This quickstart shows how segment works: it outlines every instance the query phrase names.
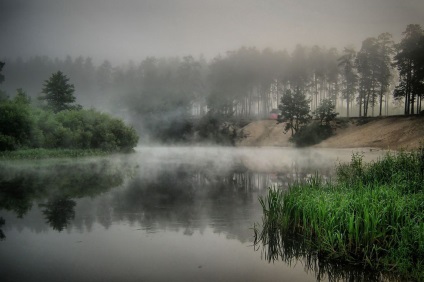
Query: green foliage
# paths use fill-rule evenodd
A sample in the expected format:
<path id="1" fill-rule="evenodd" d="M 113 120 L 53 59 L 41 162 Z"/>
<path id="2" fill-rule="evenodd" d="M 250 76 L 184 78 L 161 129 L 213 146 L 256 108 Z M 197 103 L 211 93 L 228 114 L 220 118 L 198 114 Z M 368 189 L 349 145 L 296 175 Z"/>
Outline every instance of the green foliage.
<path id="1" fill-rule="evenodd" d="M 29 109 L 27 105 L 12 101 L 7 100 L 0 103 L 0 151 L 8 150 L 12 150 L 22 146 L 26 145 L 29 138 L 31 129 L 32 121 L 30 117 Z"/>
<path id="2" fill-rule="evenodd" d="M 319 143 L 321 141 L 329 137 L 333 134 L 333 130 L 329 123 L 334 120 L 338 113 L 335 112 L 335 107 L 330 99 L 324 99 L 314 113 L 320 121 L 320 124 L 310 121 L 312 117 L 309 113 L 309 102 L 306 98 L 306 96 L 299 91 L 293 92 L 291 90 L 287 90 L 285 94 L 282 96 L 279 108 L 282 112 L 282 116 L 279 120 L 279 122 L 285 122 L 285 131 L 291 130 L 292 134 L 290 140 L 298 146 L 307 146 Z"/>
<path id="3" fill-rule="evenodd" d="M 298 90 L 295 91 L 287 90 L 281 98 L 281 103 L 278 108 L 282 111 L 282 118 L 278 121 L 286 123 L 285 127 L 285 131 L 291 130 L 292 136 L 302 127 L 308 123 L 311 118 L 310 114 L 309 102 L 305 94 Z"/>
<path id="4" fill-rule="evenodd" d="M 314 112 L 315 117 L 320 120 L 322 126 L 324 122 L 326 124 L 325 125 L 329 126 L 331 121 L 332 121 L 336 118 L 338 114 L 335 110 L 335 104 L 329 99 L 323 99 L 320 104 Z"/>
<path id="5" fill-rule="evenodd" d="M 234 145 L 237 137 L 236 128 L 234 124 L 225 120 L 227 119 L 221 114 L 219 113 L 214 113 L 213 111 L 209 111 L 206 115 L 201 118 L 195 129 L 198 135 L 200 141 L 215 142 L 213 143 L 228 145 Z"/>
<path id="6" fill-rule="evenodd" d="M 69 83 L 69 78 L 60 71 L 56 71 L 58 72 L 52 74 L 50 78 L 44 82 L 42 91 L 43 95 L 38 98 L 47 102 L 47 108 L 51 110 L 56 113 L 65 110 L 74 109 L 78 109 L 82 106 L 72 104 L 76 101 L 74 94 L 75 90 L 74 85 Z"/>
<path id="7" fill-rule="evenodd" d="M 333 130 L 331 126 L 326 124 L 323 125 L 317 122 L 312 122 L 299 129 L 289 140 L 294 143 L 299 147 L 309 146 L 317 144 L 333 135 Z"/>
<path id="8" fill-rule="evenodd" d="M 113 118 L 109 115 L 92 110 L 66 110 L 55 113 L 31 107 L 27 103 L 28 101 L 25 95 L 19 95 L 13 100 L 0 103 L 0 151 L 28 148 L 42 148 L 51 149 L 55 148 L 70 149 L 90 149 L 88 150 L 100 149 L 106 151 L 128 151 L 137 145 L 138 140 L 138 136 L 133 128 L 125 125 L 123 121 Z"/>
<path id="9" fill-rule="evenodd" d="M 68 110 L 53 114 L 42 112 L 37 121 L 38 128 L 41 133 L 42 143 L 42 147 L 49 148 L 64 148 L 97 149 L 108 151 L 127 151 L 135 147 L 138 141 L 138 137 L 134 129 L 125 125 L 121 120 L 113 118 L 106 114 L 98 112 L 94 110 Z"/>
<path id="10" fill-rule="evenodd" d="M 309 249 L 320 258 L 330 261 L 351 263 L 378 270 L 393 271 L 408 279 L 419 281 L 424 280 L 424 180 L 424 148 L 416 152 L 401 152 L 395 155 L 389 154 L 375 163 L 364 164 L 360 155 L 353 155 L 351 163 L 339 166 L 337 170 L 338 181 L 334 183 L 325 182 L 317 175 L 312 177 L 305 183 L 295 183 L 287 193 L 271 189 L 265 199 L 259 199 L 264 211 L 263 228 L 262 232 L 255 227 L 256 243 L 262 241 L 270 245 L 270 236 L 278 236 L 271 233 L 286 234 L 301 234 Z M 270 250 L 278 248 L 274 246 Z"/>
<path id="11" fill-rule="evenodd" d="M 51 158 L 75 158 L 95 156 L 102 156 L 108 153 L 104 151 L 99 149 L 51 149 L 38 148 L 34 149 L 25 149 L 14 151 L 6 151 L 0 152 L 0 160 L 20 160 L 24 159 L 27 160 L 31 160 Z"/>

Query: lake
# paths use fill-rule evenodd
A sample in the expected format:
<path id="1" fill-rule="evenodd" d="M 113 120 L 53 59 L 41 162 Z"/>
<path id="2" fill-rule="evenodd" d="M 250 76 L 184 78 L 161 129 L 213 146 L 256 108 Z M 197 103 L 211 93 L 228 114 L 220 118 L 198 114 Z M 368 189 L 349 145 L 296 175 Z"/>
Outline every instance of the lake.
<path id="1" fill-rule="evenodd" d="M 292 181 L 306 179 L 318 171 L 328 178 L 332 177 L 337 163 L 349 161 L 353 152 L 363 152 L 366 162 L 378 158 L 383 152 L 364 149 L 230 148 L 226 147 L 138 147 L 135 153 L 95 158 L 0 162 L 0 281 L 305 281 L 328 280 L 333 268 L 343 272 L 341 268 L 321 265 L 312 267 L 308 261 L 300 257 L 269 262 L 262 248 L 253 246 L 253 224 L 261 222 L 262 211 L 257 197 L 266 194 L 268 187 L 278 186 L 285 190 Z M 364 274 L 346 269 L 344 276 Z"/>

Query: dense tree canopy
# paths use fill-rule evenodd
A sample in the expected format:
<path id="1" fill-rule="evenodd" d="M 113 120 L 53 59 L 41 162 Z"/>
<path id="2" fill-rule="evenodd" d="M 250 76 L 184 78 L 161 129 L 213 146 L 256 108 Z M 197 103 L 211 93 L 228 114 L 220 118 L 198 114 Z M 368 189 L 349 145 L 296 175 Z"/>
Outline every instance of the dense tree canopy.
<path id="1" fill-rule="evenodd" d="M 7 98 L 0 101 L 0 151 L 28 148 L 62 148 L 85 149 L 99 149 L 107 151 L 128 151 L 137 145 L 138 137 L 133 127 L 126 126 L 122 120 L 114 118 L 107 114 L 101 113 L 93 109 L 87 110 L 71 105 L 76 100 L 72 95 L 74 88 L 67 83 L 68 79 L 60 72 L 56 72 L 45 84 L 46 93 L 50 95 L 48 111 L 31 104 L 31 100 L 22 89 L 18 89 L 13 99 Z M 60 94 L 62 90 L 65 94 Z"/>
<path id="2" fill-rule="evenodd" d="M 30 110 L 28 105 L 20 102 L 17 98 L 16 100 L 8 100 L 0 101 L 0 151 L 7 150 L 13 150 L 22 146 L 27 145 L 29 138 L 30 140 L 31 132 L 32 122 L 30 114 Z"/>

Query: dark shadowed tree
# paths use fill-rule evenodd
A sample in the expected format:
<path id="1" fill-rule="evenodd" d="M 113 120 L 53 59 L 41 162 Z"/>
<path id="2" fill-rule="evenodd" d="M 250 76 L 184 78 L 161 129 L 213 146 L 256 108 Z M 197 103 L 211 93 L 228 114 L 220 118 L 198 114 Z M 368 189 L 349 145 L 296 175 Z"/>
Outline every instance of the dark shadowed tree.
<path id="1" fill-rule="evenodd" d="M 353 99 L 356 91 L 357 83 L 357 76 L 355 68 L 355 61 L 356 53 L 353 48 L 347 47 L 343 50 L 343 54 L 338 60 L 338 64 L 341 69 L 343 79 L 342 98 L 346 99 L 347 105 L 347 118 L 350 114 L 349 110 L 350 106 L 350 103 Z"/>
<path id="2" fill-rule="evenodd" d="M 7 99 L 0 101 L 0 151 L 17 149 L 21 146 L 28 144 L 31 133 L 32 122 L 29 105 L 30 100 L 22 89 L 18 89 L 17 94 L 13 100 Z"/>
<path id="3" fill-rule="evenodd" d="M 407 114 L 414 114 L 415 103 L 417 106 L 417 112 L 421 111 L 420 110 L 422 94 L 424 90 L 423 56 L 424 50 L 424 32 L 421 26 L 417 24 L 410 24 L 403 33 L 404 37 L 401 42 L 397 46 L 397 53 L 394 58 L 395 63 L 399 72 L 399 83 L 394 94 L 396 99 L 404 99 L 405 106 L 404 113 Z"/>
<path id="4" fill-rule="evenodd" d="M 371 37 L 363 41 L 361 49 L 357 55 L 356 64 L 359 75 L 360 93 L 358 99 L 359 105 L 363 107 L 363 112 L 364 116 L 368 116 L 368 108 L 372 107 L 372 115 L 374 115 L 374 109 L 378 101 L 379 104 L 379 115 L 382 115 L 383 98 L 388 91 L 391 77 L 391 59 L 393 52 L 393 47 L 392 36 L 388 33 L 384 33 L 375 38 Z"/>
<path id="5" fill-rule="evenodd" d="M 372 113 L 374 113 L 374 109 L 376 102 L 377 94 L 379 91 L 379 84 L 377 79 L 379 75 L 379 65 L 380 61 L 378 56 L 379 48 L 378 43 L 376 38 L 371 37 L 366 39 L 362 43 L 361 48 L 357 55 L 356 61 L 356 65 L 359 76 L 360 95 L 358 101 L 360 106 L 363 106 L 363 115 L 368 117 L 368 110 L 371 106 L 372 110 Z"/>
<path id="6" fill-rule="evenodd" d="M 42 91 L 43 95 L 38 98 L 47 102 L 47 108 L 51 109 L 54 112 L 59 112 L 63 110 L 76 109 L 80 107 L 79 105 L 75 105 L 74 103 L 76 99 L 74 95 L 74 85 L 69 83 L 69 78 L 60 71 L 52 74 L 50 78 L 44 82 Z"/>
<path id="7" fill-rule="evenodd" d="M 320 104 L 314 112 L 315 117 L 320 120 L 322 126 L 324 122 L 326 126 L 330 125 L 330 122 L 336 118 L 338 114 L 335 110 L 335 106 L 331 100 L 329 99 L 323 99 Z"/>
<path id="8" fill-rule="evenodd" d="M 3 74 L 1 73 L 3 68 L 5 64 L 5 63 L 0 61 L 0 85 L 5 79 L 5 78 Z"/>
<path id="9" fill-rule="evenodd" d="M 389 33 L 382 33 L 377 37 L 378 45 L 378 67 L 377 80 L 379 84 L 380 88 L 379 95 L 378 93 L 379 99 L 379 116 L 383 115 L 382 114 L 383 101 L 383 97 L 388 93 L 389 87 L 392 77 L 392 58 L 394 51 L 394 43 L 392 39 L 392 35 Z M 387 105 L 387 98 L 386 100 L 386 107 Z"/>
<path id="10" fill-rule="evenodd" d="M 288 90 L 281 96 L 281 103 L 278 108 L 282 111 L 282 118 L 278 121 L 286 123 L 285 128 L 285 132 L 291 130 L 292 137 L 302 126 L 307 124 L 311 118 L 310 113 L 309 101 L 303 93 L 299 90 L 294 91 Z"/>

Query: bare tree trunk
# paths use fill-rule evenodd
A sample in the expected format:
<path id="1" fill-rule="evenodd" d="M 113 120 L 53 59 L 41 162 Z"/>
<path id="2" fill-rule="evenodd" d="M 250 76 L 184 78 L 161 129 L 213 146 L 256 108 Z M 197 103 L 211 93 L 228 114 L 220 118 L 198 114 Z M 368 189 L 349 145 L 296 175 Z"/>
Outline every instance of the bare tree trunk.
<path id="1" fill-rule="evenodd" d="M 383 94 L 383 90 L 381 90 L 380 93 L 379 108 L 379 116 L 382 116 L 382 110 Z"/>

